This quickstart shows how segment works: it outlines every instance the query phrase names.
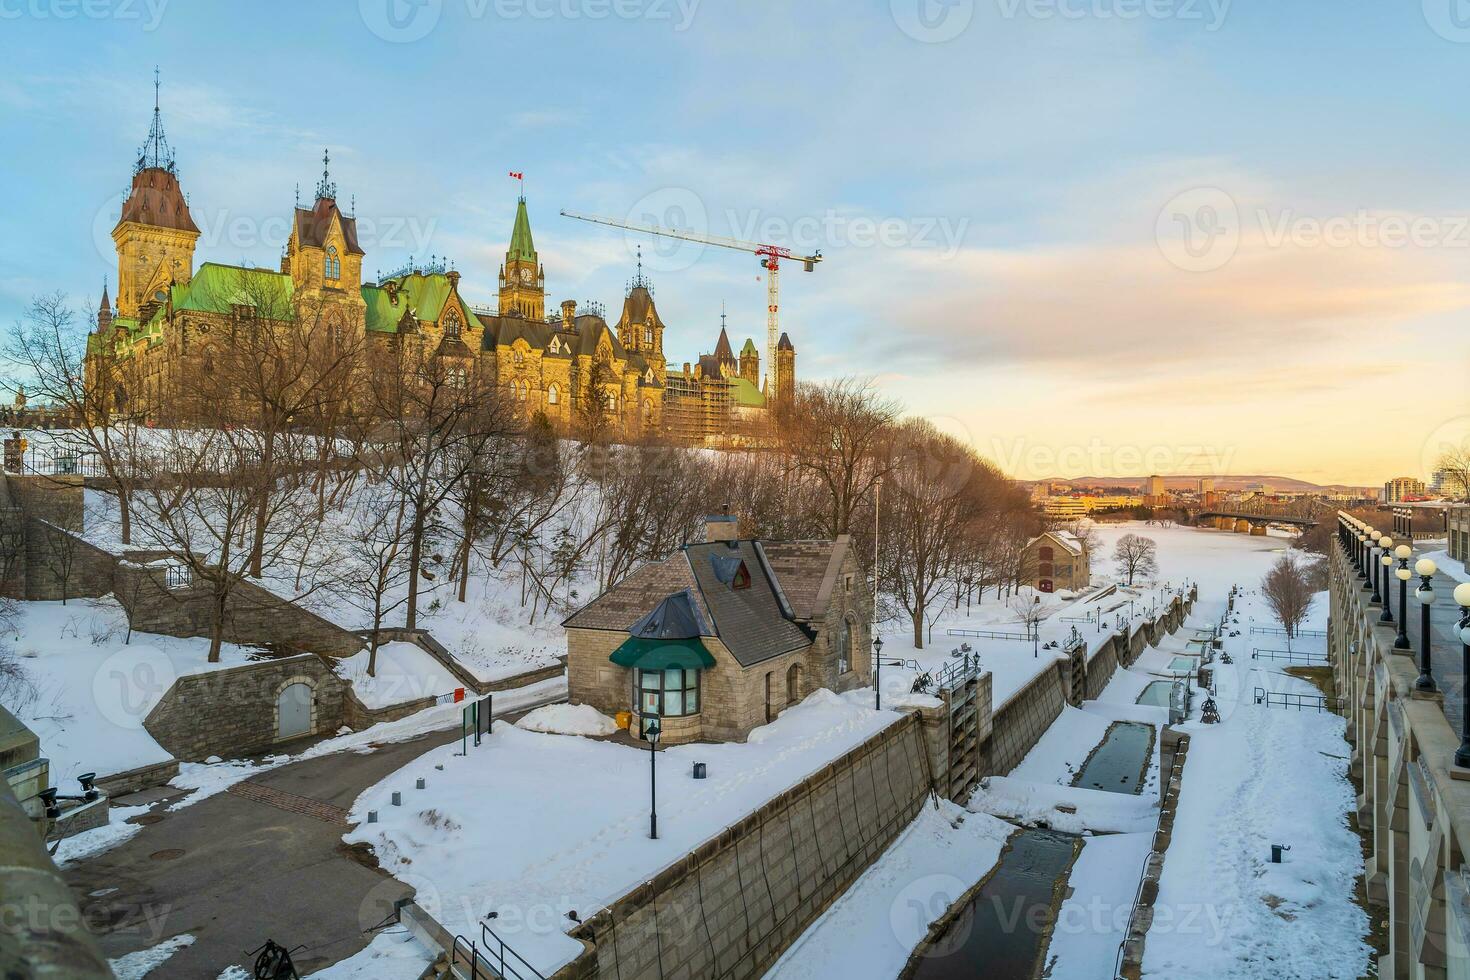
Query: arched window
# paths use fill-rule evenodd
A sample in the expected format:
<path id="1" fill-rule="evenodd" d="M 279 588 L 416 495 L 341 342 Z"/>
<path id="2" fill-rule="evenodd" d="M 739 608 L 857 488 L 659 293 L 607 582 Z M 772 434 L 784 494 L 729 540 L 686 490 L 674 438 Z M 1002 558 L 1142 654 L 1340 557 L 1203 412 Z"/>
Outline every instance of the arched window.
<path id="1" fill-rule="evenodd" d="M 340 273 L 341 269 L 339 256 L 335 246 L 328 246 L 325 253 L 323 271 L 324 279 L 332 281 L 340 279 Z"/>
<path id="2" fill-rule="evenodd" d="M 617 393 L 609 391 L 606 395 L 606 409 L 610 412 L 617 412 Z"/>
<path id="3" fill-rule="evenodd" d="M 524 381 L 520 383 L 518 397 L 520 401 L 525 402 L 527 399 L 529 391 L 529 383 Z"/>
<path id="4" fill-rule="evenodd" d="M 839 675 L 849 672 L 852 668 L 852 660 L 853 624 L 850 618 L 845 618 L 841 621 L 836 645 L 837 665 L 837 671 Z"/>
<path id="5" fill-rule="evenodd" d="M 1043 561 L 1051 561 L 1054 557 L 1054 549 L 1049 546 L 1043 546 L 1039 548 L 1039 558 Z"/>
<path id="6" fill-rule="evenodd" d="M 513 363 L 518 366 L 523 365 L 525 360 L 523 352 L 518 347 L 513 350 Z"/>
<path id="7" fill-rule="evenodd" d="M 652 423 L 653 409 L 653 404 L 651 400 L 644 400 L 642 404 L 642 414 L 643 422 L 647 425 Z"/>
<path id="8" fill-rule="evenodd" d="M 644 337 L 644 341 L 645 345 L 652 346 L 654 342 L 654 332 L 652 326 L 645 326 Z"/>
<path id="9" fill-rule="evenodd" d="M 557 405 L 560 401 L 560 393 L 558 385 L 553 383 L 548 390 L 547 399 L 549 405 Z"/>
<path id="10" fill-rule="evenodd" d="M 461 332 L 461 324 L 459 316 L 456 310 L 452 307 L 447 310 L 443 319 L 443 331 L 446 339 L 459 339 Z"/>

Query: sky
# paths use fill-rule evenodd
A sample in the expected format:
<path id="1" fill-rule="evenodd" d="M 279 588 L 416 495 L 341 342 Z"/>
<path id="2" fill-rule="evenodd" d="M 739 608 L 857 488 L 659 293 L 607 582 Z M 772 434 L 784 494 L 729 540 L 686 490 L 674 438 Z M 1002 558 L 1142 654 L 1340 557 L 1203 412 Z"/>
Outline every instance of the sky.
<path id="1" fill-rule="evenodd" d="M 1470 439 L 1464 381 L 1470 361 L 1470 185 L 1464 93 L 1470 80 L 1470 21 L 1456 0 L 402 0 L 221 3 L 175 0 L 0 0 L 8 67 L 1 80 L 0 328 L 9 329 L 36 295 L 62 290 L 88 310 L 117 271 L 109 235 L 153 111 L 153 67 L 160 69 L 162 117 L 201 237 L 195 260 L 276 266 L 296 192 L 309 204 L 328 148 L 339 200 L 354 201 L 371 275 L 432 254 L 450 259 L 470 300 L 493 300 L 521 173 L 552 303 L 600 300 L 615 317 L 641 245 L 675 365 L 713 349 L 723 303 L 737 347 L 748 335 L 764 350 L 765 285 L 754 255 L 656 240 L 559 216 L 566 209 L 823 252 L 815 272 L 783 268 L 781 314 L 803 381 L 858 374 L 1021 478 L 1272 473 L 1323 483 L 1378 484 L 1395 475 L 1426 476 L 1441 449 Z"/>

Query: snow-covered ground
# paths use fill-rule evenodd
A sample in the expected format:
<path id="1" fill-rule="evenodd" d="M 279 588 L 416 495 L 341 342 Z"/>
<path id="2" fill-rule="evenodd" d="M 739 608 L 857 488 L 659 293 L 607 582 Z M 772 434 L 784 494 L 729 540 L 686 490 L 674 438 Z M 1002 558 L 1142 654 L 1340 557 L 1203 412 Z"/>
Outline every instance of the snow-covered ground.
<path id="1" fill-rule="evenodd" d="M 1286 710 L 1254 704 L 1254 687 L 1308 694 L 1321 693 L 1308 682 L 1285 674 L 1282 664 L 1251 660 L 1251 648 L 1264 640 L 1249 633 L 1250 622 L 1268 626 L 1275 621 L 1258 596 L 1248 594 L 1238 603 L 1232 627 L 1241 633 L 1224 641 L 1234 664 L 1215 663 L 1215 678 L 1222 721 L 1218 726 L 1190 722 L 1191 745 L 1171 844 L 1162 871 L 1155 923 L 1145 944 L 1144 975 L 1151 978 L 1211 977 L 1271 980 L 1281 977 L 1358 977 L 1366 974 L 1371 950 L 1363 941 L 1368 929 L 1367 915 L 1354 901 L 1354 881 L 1362 871 L 1360 840 L 1347 822 L 1355 800 L 1346 772 L 1349 753 L 1343 718 L 1327 712 Z M 1315 603 L 1305 629 L 1325 629 L 1327 606 L 1321 599 Z M 1291 847 L 1280 865 L 1268 861 L 1272 843 Z M 1295 640 L 1293 649 L 1322 651 L 1325 640 Z M 1223 602 L 1211 603 L 1215 616 L 1224 610 Z"/>
<path id="2" fill-rule="evenodd" d="M 569 910 L 586 918 L 783 791 L 900 718 L 896 712 L 873 710 L 870 689 L 841 696 L 821 690 L 749 736 L 747 743 L 676 745 L 657 754 L 659 840 L 649 840 L 649 752 L 637 747 L 569 735 L 548 735 L 499 724 L 481 746 L 461 757 L 458 743 L 428 752 L 359 796 L 350 816 L 358 825 L 344 839 L 372 844 L 383 869 L 417 888 L 419 903 L 452 933 L 478 937 L 483 915 L 499 912 L 497 932 L 546 976 L 576 956 L 582 947 L 566 934 Z M 696 782 L 690 778 L 693 761 L 708 764 L 708 778 Z M 404 806 L 390 804 L 393 792 L 401 792 Z M 366 823 L 367 811 L 377 811 L 378 823 Z M 418 778 L 426 779 L 427 789 L 414 789 Z"/>
<path id="3" fill-rule="evenodd" d="M 390 642 L 379 645 L 373 675 L 368 673 L 370 653 L 365 649 L 352 657 L 336 661 L 333 666 L 338 675 L 352 684 L 355 692 L 366 707 L 374 709 L 447 694 L 464 685 L 434 657 L 414 644 L 403 642 Z"/>
<path id="4" fill-rule="evenodd" d="M 208 662 L 208 640 L 135 633 L 127 643 L 127 618 L 116 601 L 109 597 L 98 600 L 73 599 L 66 602 L 18 602 L 18 629 L 4 640 L 15 652 L 28 680 L 29 692 L 8 698 L 7 706 L 40 737 L 42 754 L 50 759 L 53 785 L 67 787 L 79 773 L 111 774 L 167 761 L 173 758 L 144 730 L 143 721 L 177 677 L 245 664 L 252 658 L 249 649 L 225 643 L 218 663 Z"/>
<path id="5" fill-rule="evenodd" d="M 948 908 L 993 867 L 1014 827 L 989 815 L 967 812 L 947 800 L 936 809 L 928 804 L 880 858 L 787 951 L 766 975 L 767 980 L 825 980 L 832 977 L 896 977 L 929 928 Z"/>

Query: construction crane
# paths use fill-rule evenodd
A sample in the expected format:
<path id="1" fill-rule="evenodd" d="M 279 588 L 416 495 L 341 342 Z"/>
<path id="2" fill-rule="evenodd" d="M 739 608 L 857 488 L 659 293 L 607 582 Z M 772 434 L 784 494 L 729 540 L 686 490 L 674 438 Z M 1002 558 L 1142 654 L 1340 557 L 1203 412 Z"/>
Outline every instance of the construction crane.
<path id="1" fill-rule="evenodd" d="M 779 264 L 785 260 L 800 263 L 806 272 L 814 272 L 815 265 L 823 260 L 820 250 L 805 256 L 794 254 L 790 249 L 780 246 L 744 241 L 732 238 L 699 234 L 695 232 L 656 225 L 640 224 L 562 209 L 562 216 L 641 233 L 730 249 L 756 255 L 766 272 L 768 300 L 766 366 L 768 380 L 774 378 L 776 345 L 780 334 L 779 321 Z"/>

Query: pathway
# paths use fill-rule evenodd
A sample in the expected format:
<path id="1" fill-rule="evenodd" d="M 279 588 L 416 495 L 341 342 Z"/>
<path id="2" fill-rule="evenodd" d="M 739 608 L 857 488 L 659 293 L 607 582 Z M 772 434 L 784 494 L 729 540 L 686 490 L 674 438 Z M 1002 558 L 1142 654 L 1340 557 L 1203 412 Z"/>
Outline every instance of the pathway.
<path id="1" fill-rule="evenodd" d="M 303 975 L 354 954 L 371 940 L 365 931 L 385 918 L 395 899 L 411 894 L 413 889 L 364 864 L 342 841 L 348 810 L 361 792 L 429 750 L 460 738 L 458 727 L 383 746 L 370 753 L 343 752 L 293 763 L 264 773 L 174 813 L 158 805 L 144 820 L 156 820 L 128 841 L 96 857 L 77 862 L 63 870 L 104 953 L 112 958 L 148 947 L 185 932 L 196 939 L 148 975 L 152 979 L 217 977 L 229 964 L 246 965 L 249 953 L 270 937 L 288 947 L 305 946 L 293 956 Z M 532 704 L 501 715 L 509 723 L 537 705 Z M 564 699 L 564 693 L 547 698 L 541 704 Z"/>

